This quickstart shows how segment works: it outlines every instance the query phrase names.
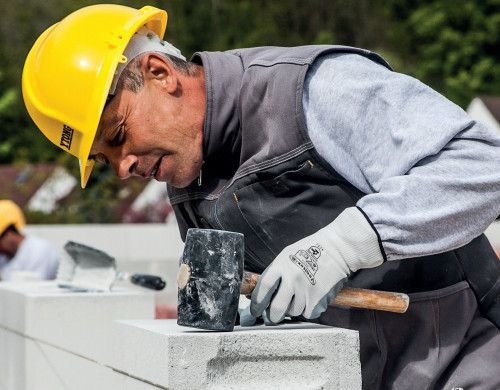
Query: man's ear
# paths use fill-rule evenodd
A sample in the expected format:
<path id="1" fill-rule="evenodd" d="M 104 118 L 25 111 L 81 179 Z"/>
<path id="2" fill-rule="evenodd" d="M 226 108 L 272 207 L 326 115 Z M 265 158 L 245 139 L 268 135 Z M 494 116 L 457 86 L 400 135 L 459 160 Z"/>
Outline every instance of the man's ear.
<path id="1" fill-rule="evenodd" d="M 145 81 L 150 80 L 160 82 L 167 92 L 172 93 L 176 92 L 178 80 L 177 73 L 171 63 L 161 55 L 156 53 L 148 53 L 141 59 L 141 70 L 145 76 Z"/>

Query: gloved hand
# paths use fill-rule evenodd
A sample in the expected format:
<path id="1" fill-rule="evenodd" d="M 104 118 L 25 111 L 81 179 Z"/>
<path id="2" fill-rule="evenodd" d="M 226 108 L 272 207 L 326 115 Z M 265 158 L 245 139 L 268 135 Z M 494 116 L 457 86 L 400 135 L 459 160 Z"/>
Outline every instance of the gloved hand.
<path id="1" fill-rule="evenodd" d="M 252 294 L 250 310 L 252 316 L 259 317 L 265 310 L 269 320 L 274 323 L 281 322 L 286 315 L 295 316 L 301 315 L 309 319 L 317 318 L 325 311 L 329 303 L 340 290 L 351 273 L 363 268 L 370 268 L 380 265 L 383 260 L 376 233 L 359 209 L 352 207 L 345 210 L 331 223 L 317 232 L 285 248 L 268 267 L 261 276 Z"/>
<path id="2" fill-rule="evenodd" d="M 271 322 L 268 318 L 265 310 L 262 314 L 262 315 L 261 319 L 256 317 L 252 316 L 250 312 L 250 305 L 248 305 L 248 306 L 240 310 L 239 311 L 239 322 L 240 326 L 245 327 L 255 326 L 258 322 L 259 324 L 263 322 L 265 326 L 272 326 L 277 324 Z"/>

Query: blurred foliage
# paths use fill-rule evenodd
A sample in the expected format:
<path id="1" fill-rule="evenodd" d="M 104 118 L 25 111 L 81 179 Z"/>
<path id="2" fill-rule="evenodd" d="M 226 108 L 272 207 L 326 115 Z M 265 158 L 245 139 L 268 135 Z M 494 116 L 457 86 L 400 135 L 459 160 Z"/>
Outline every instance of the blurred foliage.
<path id="1" fill-rule="evenodd" d="M 468 0 L 464 1 L 448 0 L 433 1 L 429 0 L 389 0 L 386 5 L 389 18 L 392 22 L 389 30 L 392 50 L 402 58 L 405 71 L 425 82 L 464 108 L 475 95 L 498 95 L 500 91 L 500 0 Z"/>
<path id="2" fill-rule="evenodd" d="M 500 0 L 307 0 L 171 0 L 166 1 L 106 1 L 140 8 L 147 3 L 167 10 L 169 14 L 166 38 L 182 50 L 187 57 L 200 50 L 222 50 L 263 45 L 343 44 L 367 48 L 379 52 L 399 71 L 410 74 L 420 79 L 464 108 L 476 94 L 500 94 L 499 40 L 500 28 Z M 22 68 L 28 50 L 41 32 L 74 10 L 99 2 L 84 0 L 5 0 L 0 2 L 0 122 L 0 163 L 57 161 L 65 166 L 78 178 L 77 160 L 62 153 L 42 136 L 28 117 L 22 101 L 20 84 Z M 65 214 L 49 218 L 69 219 L 74 222 L 105 221 L 121 187 L 118 179 L 109 170 L 100 168 L 93 176 L 87 189 L 59 212 Z M 33 220 L 47 220 L 47 217 L 33 215 Z"/>

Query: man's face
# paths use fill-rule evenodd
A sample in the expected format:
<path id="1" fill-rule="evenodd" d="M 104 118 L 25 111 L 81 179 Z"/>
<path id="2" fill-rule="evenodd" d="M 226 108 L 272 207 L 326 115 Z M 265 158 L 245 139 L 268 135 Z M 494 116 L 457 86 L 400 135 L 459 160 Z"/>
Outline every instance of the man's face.
<path id="1" fill-rule="evenodd" d="M 8 229 L 0 235 L 0 255 L 3 255 L 10 259 L 14 257 L 17 251 L 18 244 L 16 239 L 17 234 Z"/>
<path id="2" fill-rule="evenodd" d="M 0 255 L 8 255 L 7 251 L 6 242 L 5 234 L 1 234 L 0 237 Z"/>
<path id="3" fill-rule="evenodd" d="M 199 85 L 188 77 L 179 75 L 170 65 L 157 56 L 150 63 L 145 59 L 145 78 L 143 87 L 136 93 L 123 88 L 107 105 L 102 115 L 97 136 L 90 154 L 98 161 L 109 162 L 119 177 L 124 179 L 134 175 L 166 182 L 175 187 L 183 188 L 196 179 L 202 164 L 202 130 L 204 115 L 204 84 L 201 97 Z"/>

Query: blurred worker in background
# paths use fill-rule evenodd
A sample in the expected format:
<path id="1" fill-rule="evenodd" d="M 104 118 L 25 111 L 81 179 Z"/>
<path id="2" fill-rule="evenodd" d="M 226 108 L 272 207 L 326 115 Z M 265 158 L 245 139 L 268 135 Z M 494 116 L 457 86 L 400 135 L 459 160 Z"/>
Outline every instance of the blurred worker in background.
<path id="1" fill-rule="evenodd" d="M 10 280 L 19 278 L 23 275 L 32 279 L 54 279 L 56 275 L 59 259 L 59 253 L 49 242 L 41 238 L 23 234 L 23 229 L 25 225 L 25 218 L 20 208 L 13 202 L 9 200 L 0 200 L 0 280 Z"/>

